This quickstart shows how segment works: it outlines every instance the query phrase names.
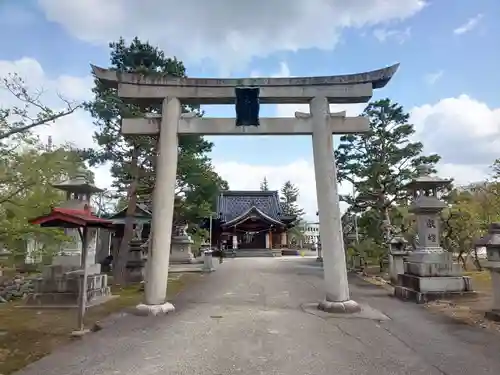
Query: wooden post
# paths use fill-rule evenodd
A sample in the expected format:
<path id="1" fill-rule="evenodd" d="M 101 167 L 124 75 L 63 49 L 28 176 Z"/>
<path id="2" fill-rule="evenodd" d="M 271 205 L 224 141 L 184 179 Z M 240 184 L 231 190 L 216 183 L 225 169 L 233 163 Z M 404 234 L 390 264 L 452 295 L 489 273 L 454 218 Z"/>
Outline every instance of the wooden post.
<path id="1" fill-rule="evenodd" d="M 81 280 L 81 285 L 79 290 L 78 303 L 78 329 L 72 333 L 75 337 L 85 333 L 84 318 L 86 310 L 87 294 L 87 282 L 88 278 L 87 257 L 88 253 L 87 244 L 87 238 L 88 230 L 86 226 L 82 228 L 78 228 L 82 244 L 81 264 L 81 268 L 83 272 Z"/>

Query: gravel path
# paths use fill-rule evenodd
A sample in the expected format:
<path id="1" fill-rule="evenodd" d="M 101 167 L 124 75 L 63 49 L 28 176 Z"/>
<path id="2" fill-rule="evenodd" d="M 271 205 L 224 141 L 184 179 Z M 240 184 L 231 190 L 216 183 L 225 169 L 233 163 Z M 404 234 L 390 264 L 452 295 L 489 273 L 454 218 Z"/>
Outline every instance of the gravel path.
<path id="1" fill-rule="evenodd" d="M 151 318 L 125 316 L 103 330 L 70 345 L 17 373 L 19 375 L 98 375 L 119 374 L 126 375 L 179 374 L 192 375 L 225 374 L 342 375 L 347 374 L 366 375 L 414 374 L 443 375 L 466 374 L 475 375 L 500 373 L 500 337 L 484 330 L 454 323 L 447 318 L 431 314 L 422 307 L 392 299 L 384 290 L 353 277 L 351 283 L 352 297 L 388 320 L 353 318 L 324 317 L 306 310 L 303 306 L 322 299 L 322 269 L 313 258 L 258 258 L 254 259 L 227 259 L 214 273 L 201 276 L 202 280 L 191 285 L 173 301 L 178 311 L 168 316 Z"/>

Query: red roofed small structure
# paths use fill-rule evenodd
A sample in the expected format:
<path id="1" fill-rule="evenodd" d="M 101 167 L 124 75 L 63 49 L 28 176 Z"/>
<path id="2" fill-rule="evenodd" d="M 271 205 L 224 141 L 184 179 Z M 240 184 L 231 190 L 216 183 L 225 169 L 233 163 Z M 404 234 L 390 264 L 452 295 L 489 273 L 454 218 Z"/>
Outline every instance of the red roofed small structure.
<path id="1" fill-rule="evenodd" d="M 27 299 L 27 305 L 68 305 L 78 307 L 78 335 L 84 330 L 83 318 L 88 304 L 96 304 L 105 301 L 110 294 L 110 290 L 107 284 L 107 275 L 101 273 L 99 264 L 95 264 L 95 243 L 97 236 L 97 228 L 113 229 L 113 221 L 97 217 L 92 211 L 90 204 L 90 200 L 92 193 L 103 191 L 88 181 L 88 172 L 80 169 L 74 178 L 53 186 L 58 189 L 65 191 L 67 200 L 58 207 L 53 207 L 49 213 L 29 220 L 31 224 L 47 227 L 64 228 L 67 235 L 76 229 L 81 242 L 81 256 L 78 264 L 74 265 L 75 257 L 62 254 L 54 257 L 52 265 L 45 267 L 43 275 L 35 284 L 35 293 Z M 89 250 L 92 246 L 94 250 L 94 259 L 88 259 Z"/>
<path id="2" fill-rule="evenodd" d="M 113 227 L 113 222 L 109 220 L 100 218 L 94 215 L 88 205 L 84 205 L 83 209 L 75 209 L 60 207 L 56 207 L 52 208 L 51 212 L 47 214 L 30 220 L 30 224 L 40 225 L 44 227 L 79 228 L 88 227 L 101 228 L 105 228 L 109 229 Z"/>

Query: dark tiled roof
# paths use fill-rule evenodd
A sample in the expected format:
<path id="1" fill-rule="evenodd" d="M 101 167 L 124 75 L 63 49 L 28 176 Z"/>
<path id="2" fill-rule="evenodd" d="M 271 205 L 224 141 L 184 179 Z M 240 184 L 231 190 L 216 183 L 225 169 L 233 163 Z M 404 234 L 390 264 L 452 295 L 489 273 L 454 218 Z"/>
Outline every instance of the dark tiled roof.
<path id="1" fill-rule="evenodd" d="M 282 211 L 281 205 L 279 200 L 278 191 L 223 191 L 218 198 L 217 207 L 219 218 L 222 222 L 227 222 L 239 216 L 254 207 L 275 220 L 281 221 Z"/>
<path id="2" fill-rule="evenodd" d="M 147 204 L 142 203 L 138 203 L 137 205 L 136 203 L 136 209 L 134 215 L 136 217 L 149 217 L 153 214 Z M 113 214 L 108 219 L 123 218 L 127 215 L 126 214 L 127 207 L 124 207 L 123 209 Z"/>

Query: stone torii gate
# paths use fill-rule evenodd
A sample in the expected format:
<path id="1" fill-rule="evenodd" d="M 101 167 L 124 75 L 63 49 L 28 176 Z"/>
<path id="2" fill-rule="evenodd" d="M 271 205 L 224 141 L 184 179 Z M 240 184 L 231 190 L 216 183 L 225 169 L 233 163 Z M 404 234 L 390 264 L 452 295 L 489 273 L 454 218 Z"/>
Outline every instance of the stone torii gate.
<path id="1" fill-rule="evenodd" d="M 325 298 L 318 306 L 321 310 L 332 312 L 357 312 L 361 309 L 356 302 L 350 299 L 341 222 L 332 134 L 362 133 L 369 130 L 368 118 L 360 117 L 346 117 L 345 112 L 330 113 L 329 104 L 363 103 L 369 101 L 375 89 L 383 88 L 390 80 L 398 68 L 398 64 L 379 70 L 356 74 L 319 77 L 223 79 L 181 78 L 156 74 L 147 75 L 114 71 L 92 66 L 94 75 L 103 83 L 118 90 L 118 96 L 128 102 L 162 103 L 161 115 L 148 115 L 144 118 L 122 119 L 122 133 L 126 135 L 147 135 L 159 137 L 159 148 L 156 166 L 156 184 L 153 197 L 152 242 L 146 273 L 144 304 L 137 306 L 138 312 L 155 315 L 172 311 L 175 307 L 166 301 L 166 295 L 172 227 L 178 146 L 178 135 L 312 135 L 313 155 L 322 242 L 325 289 Z M 257 119 L 255 126 L 236 126 L 235 119 L 198 117 L 193 113 L 181 114 L 181 104 L 234 104 L 240 89 L 247 89 L 259 102 L 267 104 L 284 104 L 309 103 L 310 113 L 295 112 L 295 118 L 265 118 Z"/>

